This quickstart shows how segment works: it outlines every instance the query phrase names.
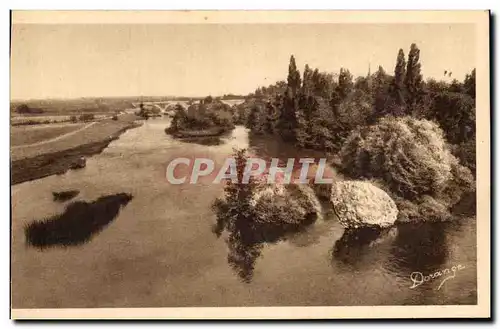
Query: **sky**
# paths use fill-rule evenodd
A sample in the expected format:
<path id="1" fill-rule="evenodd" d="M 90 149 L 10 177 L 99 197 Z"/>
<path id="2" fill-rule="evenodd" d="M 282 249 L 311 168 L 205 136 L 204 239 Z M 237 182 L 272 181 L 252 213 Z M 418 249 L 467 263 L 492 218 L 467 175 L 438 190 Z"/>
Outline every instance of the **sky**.
<path id="1" fill-rule="evenodd" d="M 286 79 L 290 54 L 295 56 L 298 68 L 302 72 L 305 64 L 323 71 L 335 73 L 342 67 L 349 69 L 354 76 L 366 75 L 370 64 L 373 73 L 380 64 L 389 73 L 393 72 L 398 51 L 401 47 L 407 56 L 411 43 L 416 43 L 420 50 L 423 78 L 443 79 L 444 70 L 452 71 L 452 77 L 461 80 L 476 66 L 475 25 L 459 24 L 227 24 L 139 24 L 130 25 L 108 24 L 13 24 L 11 38 L 11 99 L 69 98 L 119 96 L 198 96 L 232 94 L 248 94 L 258 87 Z"/>

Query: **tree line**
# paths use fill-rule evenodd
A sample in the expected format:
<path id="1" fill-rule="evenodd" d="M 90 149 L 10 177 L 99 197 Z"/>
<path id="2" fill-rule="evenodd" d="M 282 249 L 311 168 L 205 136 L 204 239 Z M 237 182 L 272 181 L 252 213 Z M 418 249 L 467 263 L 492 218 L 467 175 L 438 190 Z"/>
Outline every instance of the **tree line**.
<path id="1" fill-rule="evenodd" d="M 420 50 L 416 44 L 412 44 L 406 57 L 403 49 L 398 50 L 393 74 L 389 74 L 381 66 L 373 73 L 354 78 L 348 69 L 342 67 L 337 75 L 313 69 L 306 64 L 302 74 L 297 67 L 294 55 L 290 57 L 287 79 L 270 86 L 257 88 L 241 106 L 245 111 L 245 124 L 254 134 L 278 134 L 284 141 L 293 143 L 300 147 L 317 149 L 329 152 L 338 152 L 348 136 L 356 127 L 374 124 L 381 118 L 390 116 L 399 117 L 407 116 L 435 121 L 443 130 L 452 151 L 466 166 L 475 172 L 475 68 L 461 81 L 454 79 L 451 83 L 428 78 L 425 82 L 421 71 Z"/>

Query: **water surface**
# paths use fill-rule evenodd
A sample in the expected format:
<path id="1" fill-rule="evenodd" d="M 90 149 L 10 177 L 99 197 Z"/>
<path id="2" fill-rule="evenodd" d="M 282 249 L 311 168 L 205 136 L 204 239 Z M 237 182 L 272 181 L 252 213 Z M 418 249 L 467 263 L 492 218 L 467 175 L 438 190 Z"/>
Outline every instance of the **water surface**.
<path id="1" fill-rule="evenodd" d="M 222 186 L 203 180 L 195 185 L 170 185 L 165 179 L 165 165 L 175 157 L 208 157 L 220 162 L 230 155 L 233 147 L 249 147 L 253 153 L 263 156 L 305 156 L 302 152 L 269 138 L 252 138 L 243 127 L 238 127 L 219 145 L 202 145 L 176 141 L 164 133 L 169 119 L 150 119 L 141 127 L 127 131 L 100 154 L 89 158 L 85 169 L 12 186 L 12 302 L 14 308 L 140 307 L 205 306 L 318 306 L 353 305 L 476 304 L 476 239 L 475 218 L 465 219 L 457 223 L 396 226 L 382 236 L 366 239 L 344 233 L 342 226 L 334 219 L 320 221 L 278 243 L 267 243 L 257 259 L 251 280 L 245 283 L 228 262 L 228 250 L 224 234 L 218 239 L 212 231 L 216 216 L 209 208 L 214 199 L 222 195 Z M 40 249 L 27 245 L 24 230 L 25 224 L 62 213 L 70 202 L 83 201 L 90 202 L 101 197 L 120 193 L 131 194 L 133 198 L 108 225 L 84 244 Z M 410 274 L 417 271 L 426 274 L 459 265 L 466 266 L 439 288 L 442 278 L 431 280 L 413 289 Z M 52 191 L 79 190 L 79 195 L 66 203 L 54 202 Z"/>

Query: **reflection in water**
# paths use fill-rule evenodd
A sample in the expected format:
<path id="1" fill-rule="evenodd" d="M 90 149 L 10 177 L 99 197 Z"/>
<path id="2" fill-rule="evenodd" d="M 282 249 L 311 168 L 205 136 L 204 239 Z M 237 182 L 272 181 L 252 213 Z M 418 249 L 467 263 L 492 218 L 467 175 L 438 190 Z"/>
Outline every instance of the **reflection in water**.
<path id="1" fill-rule="evenodd" d="M 65 212 L 39 221 L 35 221 L 29 224 L 25 228 L 25 233 L 27 244 L 35 247 L 42 248 L 53 246 L 66 246 L 79 245 L 87 242 L 96 234 L 103 230 L 118 214 L 122 206 L 128 205 L 132 198 L 131 194 L 122 193 L 114 195 L 104 196 L 90 203 L 81 201 L 72 203 L 66 208 Z"/>
<path id="2" fill-rule="evenodd" d="M 411 273 L 416 271 L 426 273 L 431 273 L 441 268 L 447 259 L 448 249 L 445 230 L 452 223 L 420 223 L 416 224 L 402 224 L 398 225 L 398 233 L 390 252 L 391 256 L 386 265 L 390 269 L 394 271 L 403 277 L 408 277 Z"/>
<path id="3" fill-rule="evenodd" d="M 325 153 L 320 151 L 308 149 L 299 149 L 292 144 L 284 143 L 277 138 L 271 138 L 267 136 L 256 135 L 251 133 L 249 135 L 249 147 L 252 151 L 254 153 L 261 158 L 269 161 L 273 158 L 279 158 L 280 160 L 279 166 L 286 166 L 286 162 L 288 158 L 296 158 L 300 157 L 305 158 L 312 158 L 317 159 L 325 157 Z"/>
<path id="4" fill-rule="evenodd" d="M 191 143 L 196 144 L 208 146 L 215 146 L 223 144 L 223 140 L 219 137 L 215 137 L 211 136 L 209 137 L 194 137 L 178 139 L 179 141 L 187 143 Z"/>
<path id="5" fill-rule="evenodd" d="M 211 153 L 220 161 L 230 155 L 233 147 L 248 147 L 248 137 L 245 129 L 239 126 L 232 133 L 232 138 L 221 145 L 210 147 L 184 143 L 164 134 L 167 120 L 154 119 L 147 122 L 141 127 L 124 134 L 102 153 L 91 158 L 86 170 L 12 186 L 13 212 L 12 216 L 13 234 L 12 291 L 13 305 L 20 308 L 69 307 L 286 306 L 345 305 L 476 304 L 476 220 L 469 220 L 461 230 L 451 226 L 445 230 L 446 242 L 443 236 L 434 239 L 439 252 L 450 251 L 441 268 L 449 268 L 460 263 L 468 267 L 454 279 L 449 280 L 441 290 L 436 290 L 438 283 L 411 289 L 407 264 L 396 266 L 391 261 L 406 263 L 403 258 L 411 257 L 411 250 L 416 251 L 419 264 L 425 264 L 427 255 L 421 248 L 430 249 L 430 231 L 425 225 L 397 232 L 401 225 L 395 227 L 399 238 L 382 236 L 367 244 L 341 248 L 331 263 L 329 251 L 345 231 L 334 216 L 323 216 L 330 221 L 318 221 L 307 227 L 306 233 L 286 234 L 286 242 L 266 249 L 265 243 L 241 244 L 238 235 L 228 240 L 229 252 L 223 251 L 222 260 L 218 243 L 214 243 L 215 236 L 204 227 L 212 214 L 208 208 L 208 201 L 220 196 L 222 187 L 186 186 L 167 185 L 157 177 L 164 177 L 165 160 L 170 156 L 194 157 Z M 45 213 L 58 214 L 61 204 L 53 203 L 51 192 L 78 188 L 92 199 L 126 190 L 145 197 L 134 199 L 133 211 L 121 211 L 104 235 L 96 236 L 86 248 L 68 248 L 62 252 L 30 252 L 26 250 L 23 223 L 29 222 L 42 206 Z M 285 145 L 281 148 L 272 137 L 267 136 L 270 153 L 286 149 L 286 156 L 300 156 L 302 151 L 290 149 Z M 235 266 L 234 277 L 253 281 L 252 289 L 227 278 L 228 261 Z M 123 232 L 134 234 L 134 240 L 124 245 Z M 45 245 L 61 245 L 44 237 Z M 32 200 L 34 195 L 49 196 L 38 200 Z M 79 222 L 76 229 L 89 230 Z M 80 280 L 75 280 L 74 272 L 82 274 Z M 223 235 L 228 239 L 231 231 L 227 230 Z M 381 243 L 369 246 L 380 239 Z M 252 280 L 253 265 L 256 271 Z"/>
<path id="6" fill-rule="evenodd" d="M 189 136 L 172 136 L 172 138 L 180 142 L 196 144 L 207 146 L 216 146 L 221 145 L 227 142 L 227 139 L 231 138 L 233 134 L 233 131 L 227 131 L 217 135 L 211 135 Z M 239 130 L 237 126 L 235 130 Z M 168 133 L 166 134 L 171 136 Z"/>
<path id="7" fill-rule="evenodd" d="M 372 252 L 378 252 L 375 246 L 381 242 L 390 239 L 396 234 L 396 228 L 387 229 L 367 228 L 346 229 L 340 239 L 335 242 L 332 251 L 332 261 L 338 261 L 344 265 L 346 265 L 350 268 L 357 268 L 363 264 L 371 264 L 374 258 Z M 372 257 L 372 261 L 367 260 L 368 257 Z M 371 251 L 373 246 L 376 251 Z"/>
<path id="8" fill-rule="evenodd" d="M 231 267 L 236 270 L 240 278 L 247 283 L 251 281 L 256 260 L 260 255 L 264 243 L 274 243 L 284 239 L 287 234 L 299 231 L 303 228 L 313 223 L 320 216 L 321 209 L 312 190 L 306 186 L 290 185 L 279 185 L 267 184 L 253 178 L 247 183 L 241 183 L 244 174 L 247 161 L 246 149 L 236 150 L 234 153 L 237 181 L 226 180 L 224 191 L 224 198 L 217 198 L 211 206 L 217 216 L 217 221 L 213 231 L 218 237 L 226 230 L 229 234 L 227 242 L 229 249 L 228 261 Z"/>
<path id="9" fill-rule="evenodd" d="M 242 280 L 244 282 L 248 283 L 252 281 L 255 264 L 257 259 L 261 254 L 263 243 L 256 242 L 254 243 L 244 243 L 239 237 L 238 233 L 230 233 L 227 243 L 229 248 L 228 261 L 229 264 Z"/>
<path id="10" fill-rule="evenodd" d="M 467 217 L 471 217 L 476 215 L 476 193 L 477 192 L 473 191 L 465 194 L 458 203 L 453 206 L 452 210 L 452 214 L 456 216 Z"/>
<path id="11" fill-rule="evenodd" d="M 228 260 L 229 265 L 235 270 L 243 282 L 249 283 L 252 279 L 256 261 L 261 254 L 262 249 L 265 243 L 276 243 L 287 239 L 288 237 L 305 229 L 316 220 L 316 216 L 308 216 L 301 224 L 290 224 L 286 225 L 282 224 L 260 223 L 258 224 L 254 221 L 250 221 L 243 217 L 238 216 L 233 225 L 224 225 L 220 220 L 222 214 L 218 214 L 218 220 L 213 232 L 219 237 L 224 229 L 229 230 L 229 236 L 227 239 L 227 244 L 229 249 Z"/>
<path id="12" fill-rule="evenodd" d="M 381 230 L 369 228 L 346 230 L 341 238 L 335 242 L 332 252 L 332 261 L 337 261 L 352 268 L 357 268 L 372 263 L 388 251 L 388 257 L 384 257 L 383 264 L 384 268 L 400 277 L 409 277 L 410 273 L 415 272 L 431 273 L 441 268 L 446 261 L 449 252 L 446 237 L 446 230 L 460 224 L 445 223 L 412 223 L 400 224 L 390 229 Z M 387 251 L 382 246 L 391 243 Z"/>

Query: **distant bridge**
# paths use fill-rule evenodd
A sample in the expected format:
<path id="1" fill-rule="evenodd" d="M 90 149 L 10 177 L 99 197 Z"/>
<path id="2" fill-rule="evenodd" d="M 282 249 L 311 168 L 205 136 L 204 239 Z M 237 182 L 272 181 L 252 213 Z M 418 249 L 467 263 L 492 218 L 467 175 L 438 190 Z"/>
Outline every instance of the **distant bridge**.
<path id="1" fill-rule="evenodd" d="M 163 113 L 167 112 L 167 108 L 172 105 L 181 104 L 186 110 L 189 106 L 187 101 L 178 101 L 172 100 L 170 101 L 162 101 L 146 102 L 142 102 L 142 104 L 147 107 L 157 108 Z M 224 103 L 230 106 L 237 105 L 242 103 L 245 101 L 242 99 L 237 99 L 233 100 L 220 100 Z M 135 108 L 139 108 L 141 103 L 141 102 L 133 102 L 132 104 Z M 200 101 L 196 101 L 192 103 L 195 104 L 199 102 Z"/>
<path id="2" fill-rule="evenodd" d="M 179 104 L 185 107 L 186 108 L 189 106 L 186 101 L 160 101 L 156 102 L 142 102 L 143 106 L 147 106 L 159 108 L 162 112 L 166 110 L 170 105 L 174 105 Z M 133 102 L 132 105 L 136 108 L 140 107 L 141 102 Z"/>

